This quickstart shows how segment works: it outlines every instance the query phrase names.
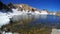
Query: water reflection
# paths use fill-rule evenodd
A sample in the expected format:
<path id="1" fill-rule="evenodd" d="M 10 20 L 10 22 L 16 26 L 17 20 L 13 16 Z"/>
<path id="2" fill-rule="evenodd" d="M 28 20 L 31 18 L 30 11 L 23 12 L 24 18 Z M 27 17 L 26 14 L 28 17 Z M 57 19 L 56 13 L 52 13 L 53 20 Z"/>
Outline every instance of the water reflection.
<path id="1" fill-rule="evenodd" d="M 40 15 L 41 20 L 42 19 L 46 19 L 47 17 L 47 15 Z"/>
<path id="2" fill-rule="evenodd" d="M 56 29 L 60 28 L 60 19 L 59 21 L 58 16 L 52 15 L 17 15 L 19 16 L 15 16 L 11 19 L 14 21 L 12 24 L 4 25 L 3 27 L 4 30 L 4 26 L 7 28 L 9 27 L 10 28 L 12 32 L 19 32 L 21 34 L 51 34 L 52 28 L 56 28 Z"/>
<path id="3" fill-rule="evenodd" d="M 59 26 L 60 22 L 60 19 L 59 21 L 58 16 L 56 16 L 48 15 L 46 19 L 42 19 L 40 18 L 34 22 L 38 23 L 36 22 L 43 24 L 48 27 L 55 28 L 53 27 L 57 28 L 60 28 Z"/>

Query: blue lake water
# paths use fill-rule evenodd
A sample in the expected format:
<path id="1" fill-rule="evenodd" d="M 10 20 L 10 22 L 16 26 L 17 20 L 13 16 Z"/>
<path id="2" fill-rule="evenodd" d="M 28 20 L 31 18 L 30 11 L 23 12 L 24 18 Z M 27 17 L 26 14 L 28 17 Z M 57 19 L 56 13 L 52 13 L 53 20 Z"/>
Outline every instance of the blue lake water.
<path id="1" fill-rule="evenodd" d="M 29 26 L 27 27 L 31 26 L 38 27 L 45 27 L 43 26 L 50 28 L 60 28 L 60 17 L 59 17 L 55 15 L 40 15 L 39 18 L 36 19 L 32 21 L 28 24 Z"/>

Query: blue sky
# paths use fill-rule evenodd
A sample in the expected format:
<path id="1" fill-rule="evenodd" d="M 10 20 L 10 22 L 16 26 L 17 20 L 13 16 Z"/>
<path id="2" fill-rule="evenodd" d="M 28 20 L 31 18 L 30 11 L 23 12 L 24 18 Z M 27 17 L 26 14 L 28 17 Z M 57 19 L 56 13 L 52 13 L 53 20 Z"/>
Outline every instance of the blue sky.
<path id="1" fill-rule="evenodd" d="M 11 2 L 15 4 L 21 4 L 19 3 L 27 4 L 31 6 L 41 10 L 42 9 L 46 9 L 51 12 L 55 12 L 59 10 L 60 10 L 60 0 L 0 0 L 5 4 L 9 4 L 7 3 Z"/>

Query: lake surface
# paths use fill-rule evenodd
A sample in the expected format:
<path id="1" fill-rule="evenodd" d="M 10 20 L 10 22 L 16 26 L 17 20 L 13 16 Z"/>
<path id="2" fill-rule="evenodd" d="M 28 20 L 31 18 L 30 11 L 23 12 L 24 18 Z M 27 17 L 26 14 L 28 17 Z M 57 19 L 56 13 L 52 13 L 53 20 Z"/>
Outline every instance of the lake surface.
<path id="1" fill-rule="evenodd" d="M 9 24 L 4 27 L 9 28 L 10 28 L 12 32 L 19 32 L 21 34 L 51 34 L 53 28 L 58 29 L 60 29 L 60 17 L 59 17 L 55 15 L 17 15 L 19 16 L 15 16 L 14 15 L 13 20 L 17 19 L 19 21 L 17 22 L 16 22 Z M 19 20 L 19 18 L 20 18 L 20 19 Z"/>
<path id="2" fill-rule="evenodd" d="M 39 18 L 38 18 L 30 23 L 29 23 L 31 26 L 34 25 L 36 26 L 37 24 L 37 28 L 39 24 L 40 24 L 47 27 L 56 28 L 60 28 L 60 17 L 59 17 L 55 15 L 40 15 Z"/>

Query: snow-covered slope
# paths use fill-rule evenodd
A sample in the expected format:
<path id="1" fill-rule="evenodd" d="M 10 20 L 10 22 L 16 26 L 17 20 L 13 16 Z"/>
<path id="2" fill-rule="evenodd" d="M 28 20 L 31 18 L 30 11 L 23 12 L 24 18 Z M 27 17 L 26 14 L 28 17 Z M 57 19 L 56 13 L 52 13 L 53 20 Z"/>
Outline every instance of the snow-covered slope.
<path id="1" fill-rule="evenodd" d="M 39 13 L 35 11 L 35 12 L 32 12 L 32 11 L 28 12 L 23 10 L 23 11 L 18 11 L 18 9 L 12 9 L 13 12 L 8 12 L 6 13 L 6 12 L 4 13 L 2 11 L 0 11 L 0 26 L 7 24 L 10 22 L 10 18 L 12 18 L 13 16 L 14 20 L 16 20 L 16 21 L 19 20 L 20 18 L 19 18 L 20 16 L 25 15 L 27 16 L 29 14 L 29 15 L 38 15 Z M 19 16 L 19 17 L 16 17 L 16 16 Z M 15 18 L 14 18 L 15 15 Z M 29 13 L 30 13 L 30 14 Z"/>
<path id="2" fill-rule="evenodd" d="M 0 26 L 4 25 L 9 23 L 10 20 L 6 13 L 4 13 L 0 12 Z"/>

